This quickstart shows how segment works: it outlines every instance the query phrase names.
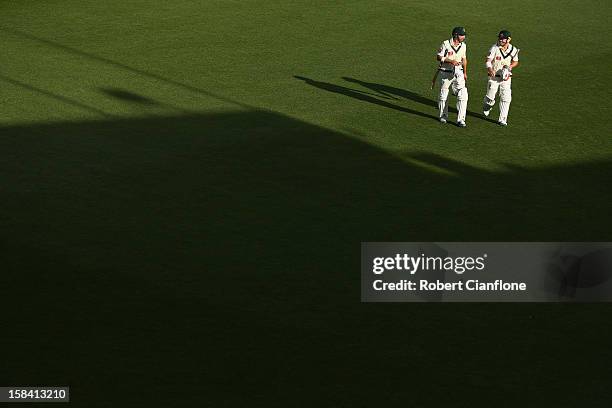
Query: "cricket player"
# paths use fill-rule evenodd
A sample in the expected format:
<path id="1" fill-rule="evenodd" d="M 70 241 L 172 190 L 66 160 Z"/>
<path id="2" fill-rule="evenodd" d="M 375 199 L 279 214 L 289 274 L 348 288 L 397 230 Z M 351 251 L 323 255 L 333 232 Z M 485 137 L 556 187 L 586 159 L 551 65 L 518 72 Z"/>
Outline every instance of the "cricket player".
<path id="1" fill-rule="evenodd" d="M 446 123 L 448 119 L 448 100 L 449 88 L 457 98 L 457 108 L 458 112 L 457 123 L 458 127 L 466 127 L 466 116 L 468 97 L 468 91 L 466 86 L 467 76 L 467 67 L 466 46 L 465 42 L 466 32 L 464 27 L 455 27 L 452 31 L 452 38 L 443 42 L 438 51 L 437 59 L 440 63 L 439 72 L 439 76 L 440 92 L 438 102 L 440 122 Z"/>
<path id="2" fill-rule="evenodd" d="M 489 76 L 487 85 L 486 96 L 484 97 L 483 112 L 485 116 L 489 116 L 491 109 L 495 103 L 496 95 L 499 89 L 500 100 L 499 105 L 500 114 L 499 115 L 498 124 L 502 126 L 507 126 L 508 114 L 511 101 L 511 83 L 512 71 L 519 63 L 519 49 L 511 44 L 511 33 L 507 30 L 501 30 L 498 35 L 498 40 L 496 44 L 491 47 L 486 58 L 486 66 Z"/>

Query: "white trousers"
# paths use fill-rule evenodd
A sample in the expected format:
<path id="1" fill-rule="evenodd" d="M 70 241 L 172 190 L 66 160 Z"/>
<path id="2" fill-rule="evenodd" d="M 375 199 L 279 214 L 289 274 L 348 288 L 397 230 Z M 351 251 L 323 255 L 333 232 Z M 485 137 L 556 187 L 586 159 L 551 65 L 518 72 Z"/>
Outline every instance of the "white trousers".
<path id="1" fill-rule="evenodd" d="M 510 104 L 512 99 L 511 84 L 512 79 L 511 78 L 505 81 L 497 77 L 490 77 L 488 80 L 486 94 L 483 104 L 488 105 L 489 109 L 494 105 L 497 93 L 499 90 L 500 102 L 500 110 L 499 121 L 502 122 L 507 123 Z"/>
<path id="2" fill-rule="evenodd" d="M 457 122 L 465 122 L 467 109 L 468 93 L 462 70 L 458 70 L 457 74 L 441 71 L 439 75 L 440 92 L 438 101 L 439 113 L 439 117 L 446 119 L 448 118 L 448 100 L 449 88 L 453 95 L 457 96 L 457 109 L 458 113 Z"/>

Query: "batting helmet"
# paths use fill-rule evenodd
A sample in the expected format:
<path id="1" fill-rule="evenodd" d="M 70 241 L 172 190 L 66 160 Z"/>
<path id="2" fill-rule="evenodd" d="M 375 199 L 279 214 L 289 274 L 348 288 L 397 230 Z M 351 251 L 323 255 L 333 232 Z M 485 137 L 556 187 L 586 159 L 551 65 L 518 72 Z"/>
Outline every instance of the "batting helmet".
<path id="1" fill-rule="evenodd" d="M 502 39 L 508 39 L 512 36 L 511 35 L 510 31 L 506 30 L 501 30 L 498 35 L 499 38 Z"/>
<path id="2" fill-rule="evenodd" d="M 465 36 L 466 34 L 465 28 L 461 26 L 459 26 L 452 29 L 452 36 L 454 37 L 461 36 L 459 35 Z"/>

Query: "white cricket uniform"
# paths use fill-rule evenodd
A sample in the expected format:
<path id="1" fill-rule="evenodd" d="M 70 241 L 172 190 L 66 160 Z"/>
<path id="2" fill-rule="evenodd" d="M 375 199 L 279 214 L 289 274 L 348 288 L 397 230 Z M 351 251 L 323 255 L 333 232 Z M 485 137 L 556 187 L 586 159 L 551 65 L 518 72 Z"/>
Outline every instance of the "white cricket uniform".
<path id="1" fill-rule="evenodd" d="M 504 51 L 497 43 L 491 47 L 487 56 L 487 61 L 491 62 L 495 76 L 488 79 L 486 94 L 484 101 L 484 109 L 489 111 L 495 103 L 496 95 L 499 89 L 500 101 L 500 109 L 499 122 L 507 123 L 510 104 L 512 99 L 511 92 L 511 84 L 512 80 L 510 75 L 505 81 L 502 77 L 502 72 L 504 67 L 509 67 L 512 62 L 519 61 L 518 55 L 520 50 L 511 44 Z"/>
<path id="2" fill-rule="evenodd" d="M 465 122 L 467 109 L 468 93 L 464 77 L 463 64 L 456 66 L 445 62 L 439 66 L 440 73 L 439 74 L 440 92 L 438 101 L 439 113 L 439 118 L 448 119 L 448 95 L 450 87 L 453 94 L 457 96 L 457 100 L 458 122 Z M 455 47 L 452 38 L 443 42 L 438 51 L 437 55 L 448 60 L 453 60 L 461 63 L 466 56 L 466 46 L 465 42 L 461 43 Z"/>

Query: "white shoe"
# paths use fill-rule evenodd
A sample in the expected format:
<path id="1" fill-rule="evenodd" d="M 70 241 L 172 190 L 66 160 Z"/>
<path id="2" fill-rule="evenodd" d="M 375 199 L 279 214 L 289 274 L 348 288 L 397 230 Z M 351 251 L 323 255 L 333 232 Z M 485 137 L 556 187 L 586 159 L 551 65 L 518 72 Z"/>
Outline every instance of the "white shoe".
<path id="1" fill-rule="evenodd" d="M 466 126 L 466 125 L 465 121 L 458 121 L 457 124 L 458 127 L 465 128 Z"/>
<path id="2" fill-rule="evenodd" d="M 498 121 L 498 125 L 503 126 L 507 126 L 507 122 L 503 121 Z"/>
<path id="3" fill-rule="evenodd" d="M 483 105 L 483 113 L 485 117 L 488 117 L 491 111 L 492 107 L 492 106 L 491 106 L 487 104 Z"/>
<path id="4" fill-rule="evenodd" d="M 447 123 L 447 119 L 442 117 L 440 118 L 439 119 L 440 123 Z"/>

